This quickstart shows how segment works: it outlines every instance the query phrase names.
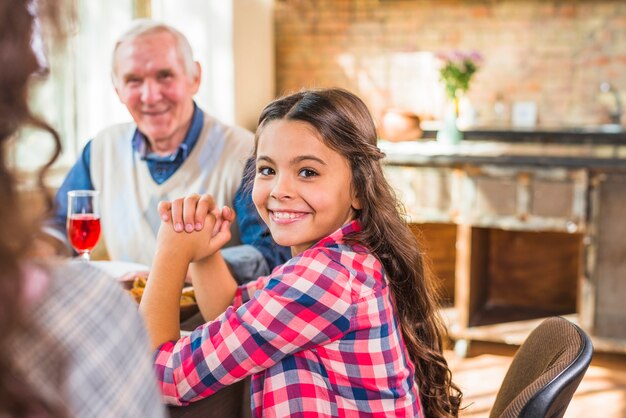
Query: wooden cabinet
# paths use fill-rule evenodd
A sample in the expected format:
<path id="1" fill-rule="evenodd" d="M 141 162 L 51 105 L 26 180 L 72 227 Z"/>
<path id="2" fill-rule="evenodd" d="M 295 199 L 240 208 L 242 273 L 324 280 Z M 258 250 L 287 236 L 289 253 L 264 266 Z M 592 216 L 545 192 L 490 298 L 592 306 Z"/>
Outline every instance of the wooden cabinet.
<path id="1" fill-rule="evenodd" d="M 414 231 L 421 237 L 435 273 L 441 279 L 444 292 L 453 309 L 447 309 L 450 335 L 460 342 L 461 350 L 468 341 L 476 339 L 519 344 L 543 317 L 562 314 L 584 327 L 592 337 L 598 350 L 626 352 L 626 240 L 626 220 L 626 174 L 606 174 L 586 167 L 480 164 L 431 164 L 423 161 L 418 164 L 390 164 L 385 166 L 386 176 L 404 203 Z"/>
<path id="2" fill-rule="evenodd" d="M 626 186 L 626 174 L 616 173 L 596 173 L 591 179 L 590 198 L 591 205 L 590 216 L 591 221 L 585 244 L 585 263 L 586 279 L 583 283 L 581 298 L 580 317 L 581 324 L 599 338 L 606 339 L 608 343 L 615 345 L 626 351 Z"/>

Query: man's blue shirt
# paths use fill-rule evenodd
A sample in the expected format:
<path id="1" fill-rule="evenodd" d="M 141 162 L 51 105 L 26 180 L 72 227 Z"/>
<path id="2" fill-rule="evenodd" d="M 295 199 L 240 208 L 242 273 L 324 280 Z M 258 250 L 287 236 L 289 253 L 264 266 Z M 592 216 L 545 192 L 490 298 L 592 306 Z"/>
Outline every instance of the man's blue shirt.
<path id="1" fill-rule="evenodd" d="M 250 190 L 245 187 L 245 183 L 254 177 L 254 165 L 251 159 L 246 165 L 243 180 L 235 196 L 233 205 L 237 215 L 237 221 L 242 242 L 246 246 L 228 248 L 221 251 L 224 257 L 233 268 L 234 261 L 233 257 L 237 259 L 237 265 L 251 264 L 250 275 L 267 274 L 276 266 L 283 263 L 291 257 L 289 248 L 279 246 L 272 240 L 268 229 L 260 219 L 252 200 Z M 161 184 L 173 175 L 187 158 L 197 141 L 204 122 L 203 112 L 194 104 L 194 111 L 189 129 L 182 143 L 175 152 L 167 156 L 159 156 L 149 152 L 147 141 L 143 134 L 136 129 L 131 142 L 132 149 L 140 155 L 141 159 L 146 161 L 150 173 L 156 184 Z M 94 190 L 90 174 L 91 144 L 91 139 L 84 148 L 80 157 L 71 169 L 56 194 L 56 208 L 52 227 L 65 234 L 67 211 L 67 192 L 71 190 Z M 248 245 L 252 246 L 261 253 L 267 265 L 254 268 L 254 256 L 250 254 Z M 234 270 L 235 276 L 246 276 L 245 272 L 238 275 Z M 241 260 L 247 258 L 246 264 Z M 269 270 L 265 274 L 262 270 Z M 252 279 L 257 277 L 246 277 Z"/>

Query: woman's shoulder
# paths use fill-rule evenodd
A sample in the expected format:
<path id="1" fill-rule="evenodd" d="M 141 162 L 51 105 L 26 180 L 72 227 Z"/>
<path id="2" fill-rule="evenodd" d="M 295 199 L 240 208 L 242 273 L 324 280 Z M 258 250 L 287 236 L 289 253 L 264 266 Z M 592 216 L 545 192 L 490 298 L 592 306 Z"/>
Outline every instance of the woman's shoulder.
<path id="1" fill-rule="evenodd" d="M 141 332 L 141 325 L 136 306 L 117 281 L 99 269 L 83 262 L 77 261 L 47 263 L 41 266 L 48 276 L 49 283 L 41 301 L 34 308 L 35 313 L 51 331 L 65 335 L 64 341 L 68 344 L 79 343 L 81 338 L 93 338 L 100 336 L 91 333 L 95 330 L 110 330 L 117 329 L 119 333 L 125 331 L 129 333 L 137 331 Z"/>
<path id="2" fill-rule="evenodd" d="M 100 269 L 81 261 L 50 263 L 44 266 L 50 277 L 50 291 L 58 300 L 71 301 L 72 306 L 88 309 L 90 311 L 95 311 L 94 307 L 100 307 L 107 311 L 107 306 L 126 310 L 134 307 L 131 298 L 126 295 L 118 281 Z"/>
<path id="3" fill-rule="evenodd" d="M 64 358 L 64 389 L 73 394 L 70 402 L 72 411 L 81 411 L 75 416 L 111 416 L 162 417 L 164 413 L 159 398 L 151 366 L 148 338 L 136 305 L 115 278 L 109 276 L 101 270 L 83 262 L 46 263 L 41 266 L 49 278 L 48 288 L 31 312 L 32 326 L 39 336 L 36 341 L 31 340 L 28 352 L 23 355 L 33 363 L 49 358 L 51 353 L 56 353 L 56 358 Z M 118 399 L 118 403 L 108 404 L 105 399 Z"/>

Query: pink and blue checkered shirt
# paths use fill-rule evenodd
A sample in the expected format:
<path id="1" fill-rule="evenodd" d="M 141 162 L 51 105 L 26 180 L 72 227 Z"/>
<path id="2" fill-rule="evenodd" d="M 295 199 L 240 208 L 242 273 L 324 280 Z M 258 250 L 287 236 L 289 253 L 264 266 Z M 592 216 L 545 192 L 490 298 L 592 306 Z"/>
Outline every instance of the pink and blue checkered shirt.
<path id="1" fill-rule="evenodd" d="M 319 417 L 380 416 L 417 417 L 422 415 L 414 370 L 401 335 L 390 293 L 380 261 L 363 247 L 345 244 L 343 237 L 360 229 L 358 222 L 353 221 L 281 266 L 277 267 L 271 275 L 239 287 L 233 303 L 219 318 L 198 328 L 189 336 L 162 345 L 155 354 L 155 367 L 165 400 L 169 403 L 183 405 L 209 396 L 225 386 L 252 375 L 252 412 L 255 417 Z"/>

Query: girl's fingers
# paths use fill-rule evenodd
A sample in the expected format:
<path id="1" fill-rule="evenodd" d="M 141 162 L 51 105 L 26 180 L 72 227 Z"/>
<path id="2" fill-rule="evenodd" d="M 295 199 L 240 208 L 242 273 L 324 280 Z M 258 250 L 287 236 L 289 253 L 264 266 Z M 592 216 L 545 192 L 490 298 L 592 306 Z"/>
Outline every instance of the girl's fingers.
<path id="1" fill-rule="evenodd" d="M 205 223 L 208 223 L 209 227 L 213 227 L 216 223 L 217 225 L 217 219 L 214 215 L 210 214 L 205 214 Z"/>
<path id="2" fill-rule="evenodd" d="M 235 213 L 232 209 L 227 206 L 224 206 L 222 209 L 221 216 L 222 214 L 223 219 L 229 221 L 229 222 L 233 222 L 235 218 Z"/>
<path id="3" fill-rule="evenodd" d="M 163 222 L 169 222 L 171 218 L 170 216 L 171 208 L 171 202 L 167 201 L 160 201 L 158 205 L 158 212 L 160 217 Z"/>
<path id="4" fill-rule="evenodd" d="M 206 217 L 207 213 L 213 213 L 216 208 L 215 206 L 215 202 L 212 196 L 207 194 L 203 194 L 199 199 L 195 208 L 195 215 L 194 226 L 197 231 L 201 230 L 204 226 L 204 221 Z"/>
<path id="5" fill-rule="evenodd" d="M 200 195 L 194 193 L 184 198 L 183 205 L 183 214 L 184 230 L 187 232 L 192 232 L 195 230 L 196 216 L 196 209 L 198 202 L 200 199 Z"/>
<path id="6" fill-rule="evenodd" d="M 158 209 L 160 218 L 165 222 L 171 221 L 175 231 L 180 232 L 184 231 L 189 232 L 198 231 L 202 230 L 206 222 L 207 214 L 211 215 L 213 220 L 211 226 L 213 236 L 218 232 L 224 219 L 232 222 L 235 213 L 229 208 L 225 207 L 221 209 L 217 208 L 214 200 L 212 196 L 207 194 L 201 195 L 197 194 L 193 194 L 186 197 L 176 199 L 170 202 L 166 201 L 159 202 Z"/>
<path id="7" fill-rule="evenodd" d="M 214 227 L 212 232 L 212 236 L 214 236 L 220 232 L 224 230 L 224 228 L 228 229 L 234 220 L 235 216 L 233 210 L 226 206 L 224 206 L 219 212 L 218 222 Z M 225 224 L 228 226 L 224 227 L 224 225 Z"/>
<path id="8" fill-rule="evenodd" d="M 231 237 L 230 230 L 230 225 L 231 225 L 230 221 L 223 221 L 220 226 L 219 230 L 211 239 L 211 244 L 217 248 L 222 248 L 229 241 Z"/>
<path id="9" fill-rule="evenodd" d="M 180 232 L 184 230 L 183 208 L 184 204 L 184 198 L 179 198 L 171 201 L 171 217 L 174 229 L 176 232 Z"/>

